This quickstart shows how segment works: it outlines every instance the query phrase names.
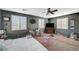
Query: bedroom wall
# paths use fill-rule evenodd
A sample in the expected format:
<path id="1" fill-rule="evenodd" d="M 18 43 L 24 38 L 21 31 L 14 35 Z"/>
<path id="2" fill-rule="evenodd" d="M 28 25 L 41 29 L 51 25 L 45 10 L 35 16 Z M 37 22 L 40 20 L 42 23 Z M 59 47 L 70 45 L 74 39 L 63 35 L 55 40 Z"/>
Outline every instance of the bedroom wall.
<path id="1" fill-rule="evenodd" d="M 49 22 L 54 23 L 55 23 L 55 26 L 56 32 L 60 33 L 65 36 L 69 37 L 72 32 L 77 33 L 79 33 L 79 14 L 77 13 L 75 14 L 63 16 L 58 17 L 49 19 Z M 58 29 L 57 26 L 57 19 L 63 18 L 67 17 L 68 17 L 68 29 Z M 71 28 L 70 25 L 70 20 L 71 20 L 74 19 L 75 26 L 73 31 L 73 29 L 69 29 Z"/>
<path id="2" fill-rule="evenodd" d="M 79 13 L 76 17 L 75 24 L 75 28 L 74 32 L 76 33 L 78 38 L 79 38 Z"/>
<path id="3" fill-rule="evenodd" d="M 19 13 L 19 14 L 15 12 L 16 13 L 12 12 L 4 11 L 2 9 L 1 13 L 2 13 L 1 17 L 6 16 L 10 17 L 11 20 L 11 15 L 20 15 L 28 17 L 27 18 L 27 26 L 29 29 L 33 29 L 38 28 L 38 19 L 45 19 L 45 23 L 49 22 L 48 21 L 48 19 L 43 18 L 35 16 L 29 15 L 23 15 Z M 36 20 L 36 23 L 35 24 L 31 24 L 30 22 L 30 18 L 31 20 L 32 18 Z M 9 22 L 10 27 L 9 25 L 8 28 L 9 33 L 11 30 L 11 22 Z M 4 27 L 3 24 L 3 20 L 1 18 L 2 22 L 1 20 L 2 24 L 1 28 L 2 27 Z"/>
<path id="4" fill-rule="evenodd" d="M 4 23 L 6 22 L 3 21 L 3 17 L 10 17 L 10 20 L 11 18 L 11 13 L 3 12 L 2 13 L 2 26 L 3 28 L 1 29 L 4 29 Z M 8 24 L 7 28 L 7 32 L 11 32 L 11 20 L 10 21 L 7 21 L 7 26 Z"/>
<path id="5" fill-rule="evenodd" d="M 29 16 L 26 18 L 28 18 L 27 25 L 28 23 L 28 28 L 32 30 L 38 28 L 38 20 L 40 19 L 44 19 L 46 24 L 48 21 L 48 19 L 43 18 L 39 17 Z M 31 18 L 35 19 L 36 23 L 35 24 L 31 24 L 30 21 L 30 19 L 33 19 Z"/>
<path id="6" fill-rule="evenodd" d="M 1 11 L 0 9 L 0 31 L 2 28 L 2 24 L 1 21 L 2 23 Z"/>
<path id="7" fill-rule="evenodd" d="M 29 16 L 26 18 L 28 18 L 27 22 L 28 26 L 28 28 L 32 30 L 38 27 L 38 17 Z M 30 19 L 35 19 L 36 23 L 35 24 L 31 24 L 30 21 Z"/>
<path id="8" fill-rule="evenodd" d="M 0 12 L 0 31 L 1 29 L 1 10 Z"/>
<path id="9" fill-rule="evenodd" d="M 27 27 L 30 27 L 28 28 L 33 29 L 38 28 L 38 19 L 42 18 L 40 17 L 29 15 L 23 14 L 14 12 L 2 10 L 0 10 L 0 29 L 4 29 L 4 25 L 3 16 L 5 16 L 10 17 L 11 20 L 11 14 L 12 15 L 20 15 L 28 17 L 27 18 Z M 19 36 L 26 33 L 28 31 L 26 30 L 20 30 L 12 31 L 11 28 L 11 21 L 8 22 L 7 30 L 8 28 L 7 33 L 10 33 L 7 35 L 12 36 Z M 32 18 L 33 18 L 37 21 L 36 22 L 35 24 L 30 24 L 29 20 Z M 48 22 L 47 18 L 46 20 L 45 18 L 45 22 Z"/>

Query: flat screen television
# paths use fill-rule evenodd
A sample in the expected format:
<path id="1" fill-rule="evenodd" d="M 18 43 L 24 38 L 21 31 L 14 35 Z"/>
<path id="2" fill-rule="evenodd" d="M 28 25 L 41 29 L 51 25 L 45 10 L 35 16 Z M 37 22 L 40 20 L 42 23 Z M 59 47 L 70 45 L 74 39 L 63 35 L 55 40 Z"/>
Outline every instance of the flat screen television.
<path id="1" fill-rule="evenodd" d="M 54 29 L 54 23 L 46 23 L 46 27 L 53 27 Z"/>

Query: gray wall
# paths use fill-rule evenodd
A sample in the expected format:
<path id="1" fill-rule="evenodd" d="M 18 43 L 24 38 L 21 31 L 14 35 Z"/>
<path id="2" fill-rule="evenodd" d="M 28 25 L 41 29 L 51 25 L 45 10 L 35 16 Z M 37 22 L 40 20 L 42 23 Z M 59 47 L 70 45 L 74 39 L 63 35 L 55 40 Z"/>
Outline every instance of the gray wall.
<path id="1" fill-rule="evenodd" d="M 48 21 L 48 19 L 37 17 L 32 16 L 28 16 L 28 23 L 27 21 L 28 28 L 32 30 L 38 28 L 38 20 L 40 19 L 44 19 L 46 24 Z M 36 20 L 36 23 L 35 24 L 31 24 L 30 22 L 30 18 L 31 20 L 32 18 Z"/>
<path id="2" fill-rule="evenodd" d="M 30 15 L 22 14 L 14 12 L 4 11 L 6 10 L 0 10 L 0 30 L 2 26 L 2 29 L 4 29 L 4 22 L 2 18 L 3 17 L 5 16 L 10 17 L 11 20 L 11 15 L 20 15 L 28 17 L 27 18 L 27 26 L 29 29 L 33 29 L 38 28 L 38 19 L 42 18 L 40 17 Z M 11 21 L 8 22 L 8 26 L 7 29 L 8 27 L 8 32 L 11 32 Z M 32 20 L 32 18 L 36 20 L 36 23 L 35 24 L 31 24 L 29 21 L 31 18 Z M 48 19 L 43 18 L 41 19 L 45 19 L 45 23 L 49 22 L 48 21 Z"/>
<path id="3" fill-rule="evenodd" d="M 1 10 L 0 13 L 0 31 L 2 26 L 1 25 Z"/>
<path id="4" fill-rule="evenodd" d="M 36 28 L 38 28 L 38 19 L 40 19 L 40 17 L 29 15 L 19 13 L 13 12 L 2 10 L 0 10 L 0 29 L 4 29 L 5 26 L 4 25 L 3 17 L 8 16 L 6 17 L 10 17 L 11 20 L 11 15 L 15 15 L 26 16 L 27 18 L 27 24 L 28 28 L 32 29 L 32 30 Z M 27 30 L 22 30 L 12 31 L 11 28 L 11 21 L 12 20 L 8 21 L 7 32 L 8 38 L 12 38 L 10 39 L 15 38 L 26 36 L 27 32 Z M 36 21 L 36 23 L 34 24 L 30 24 L 29 20 L 32 19 L 33 17 Z M 45 21 L 46 22 L 48 22 L 46 18 Z M 43 19 L 44 19 L 44 18 L 43 17 Z"/>
<path id="5" fill-rule="evenodd" d="M 38 28 L 38 17 L 29 16 L 27 17 L 28 21 L 27 19 L 27 24 L 28 28 L 32 30 L 36 28 Z M 31 24 L 30 21 L 30 19 L 35 19 L 36 23 L 35 24 Z"/>
<path id="6" fill-rule="evenodd" d="M 49 22 L 53 23 L 55 23 L 55 27 L 57 33 L 58 32 L 66 36 L 69 36 L 71 33 L 72 32 L 74 31 L 75 33 L 79 33 L 79 14 L 71 14 L 73 15 L 68 15 L 54 18 L 51 18 Z M 40 17 L 33 16 L 29 15 L 24 15 L 27 16 L 27 20 L 28 18 L 27 23 L 29 29 L 33 29 L 38 28 L 38 19 L 40 19 Z M 67 29 L 57 29 L 57 19 L 59 18 L 63 18 L 64 17 L 68 17 L 69 24 L 69 28 Z M 3 24 L 2 17 L 5 16 L 9 16 L 10 18 L 11 14 L 15 14 L 20 15 L 20 14 L 8 12 L 5 12 L 0 10 L 0 29 L 3 29 Z M 70 20 L 71 20 L 74 19 L 75 21 L 75 29 L 73 30 L 70 29 Z M 30 24 L 29 20 L 32 19 L 33 17 L 36 21 L 36 23 L 34 24 Z M 11 26 L 8 26 L 8 31 L 11 31 Z M 42 18 L 45 19 L 45 23 L 47 23 L 48 21 L 48 19 Z M 9 22 L 9 25 L 11 25 L 11 22 Z"/>
<path id="7" fill-rule="evenodd" d="M 77 33 L 79 33 L 79 15 L 76 16 L 75 25 L 75 30 L 73 30 Z"/>
<path id="8" fill-rule="evenodd" d="M 71 14 L 73 15 L 69 15 L 58 17 L 49 19 L 49 22 L 56 24 L 55 25 L 56 32 L 58 32 L 64 35 L 65 36 L 69 37 L 72 32 L 77 33 L 79 33 L 79 14 Z M 57 19 L 61 18 L 65 18 L 63 17 L 68 17 L 68 29 L 57 29 Z M 74 19 L 75 23 L 75 29 L 73 30 L 74 29 L 70 29 L 70 20 L 71 20 Z"/>
<path id="9" fill-rule="evenodd" d="M 11 14 L 12 13 L 2 12 L 2 25 L 3 29 L 5 28 L 3 27 L 7 27 L 7 30 L 9 33 L 11 30 L 11 21 L 12 20 L 8 21 L 7 22 L 7 26 L 5 25 L 5 26 L 3 25 L 6 24 L 6 22 L 4 20 L 3 22 L 3 17 L 9 17 L 11 20 Z"/>

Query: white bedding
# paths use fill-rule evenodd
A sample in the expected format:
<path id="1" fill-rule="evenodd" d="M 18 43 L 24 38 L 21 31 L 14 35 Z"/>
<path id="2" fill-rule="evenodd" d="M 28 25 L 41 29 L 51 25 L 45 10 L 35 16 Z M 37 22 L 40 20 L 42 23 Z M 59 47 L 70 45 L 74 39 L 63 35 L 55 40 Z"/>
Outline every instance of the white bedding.
<path id="1" fill-rule="evenodd" d="M 22 37 L 24 38 L 13 39 L 5 40 L 1 40 L 0 38 L 0 48 L 6 51 L 47 51 L 47 49 L 41 44 L 36 40 L 33 38 L 26 39 L 28 38 L 26 37 Z"/>

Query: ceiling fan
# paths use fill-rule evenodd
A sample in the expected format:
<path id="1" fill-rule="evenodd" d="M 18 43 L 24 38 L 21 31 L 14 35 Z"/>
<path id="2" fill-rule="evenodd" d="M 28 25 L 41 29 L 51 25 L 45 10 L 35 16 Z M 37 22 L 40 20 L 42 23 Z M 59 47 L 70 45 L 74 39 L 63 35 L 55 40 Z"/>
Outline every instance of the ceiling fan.
<path id="1" fill-rule="evenodd" d="M 51 14 L 55 14 L 53 13 L 59 11 L 57 9 L 51 10 L 53 9 L 49 8 L 48 7 L 46 15 Z"/>

